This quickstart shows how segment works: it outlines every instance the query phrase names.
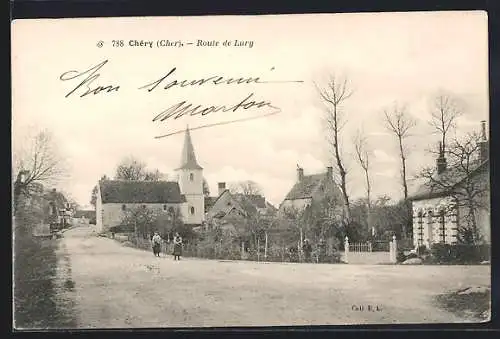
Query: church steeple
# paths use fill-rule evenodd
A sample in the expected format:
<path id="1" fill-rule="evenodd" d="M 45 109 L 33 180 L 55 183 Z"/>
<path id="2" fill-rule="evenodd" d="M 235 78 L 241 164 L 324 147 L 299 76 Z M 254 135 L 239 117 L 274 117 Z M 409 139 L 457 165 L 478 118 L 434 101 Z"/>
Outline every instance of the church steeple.
<path id="1" fill-rule="evenodd" d="M 190 135 L 189 128 L 187 125 L 185 133 L 184 144 L 181 156 L 181 164 L 178 170 L 183 169 L 193 170 L 198 169 L 203 169 L 197 162 L 192 141 Z"/>

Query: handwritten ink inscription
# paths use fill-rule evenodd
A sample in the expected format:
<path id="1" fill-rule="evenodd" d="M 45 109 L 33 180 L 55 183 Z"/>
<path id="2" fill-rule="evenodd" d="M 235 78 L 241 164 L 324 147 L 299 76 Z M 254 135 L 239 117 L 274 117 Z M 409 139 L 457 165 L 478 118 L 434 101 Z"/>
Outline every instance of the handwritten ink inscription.
<path id="1" fill-rule="evenodd" d="M 261 110 L 265 109 L 272 110 L 272 114 L 268 112 L 261 117 L 279 113 L 281 109 L 268 100 L 259 100 L 254 98 L 255 93 L 251 92 L 244 97 L 234 101 L 233 103 L 225 105 L 203 105 L 191 103 L 187 100 L 183 100 L 156 114 L 152 121 L 155 122 L 163 122 L 170 118 L 175 119 L 185 116 L 205 116 L 212 113 L 223 112 L 235 112 L 243 110 L 256 109 Z M 254 76 L 228 77 L 221 75 L 213 75 L 199 79 L 187 80 L 183 79 L 179 80 L 175 78 L 177 70 L 175 66 L 164 75 L 157 79 L 137 88 L 148 92 L 149 93 L 160 90 L 165 91 L 175 88 L 217 86 L 261 85 L 270 84 L 301 83 L 304 81 L 298 80 L 265 80 L 260 76 Z M 60 75 L 59 79 L 70 84 L 70 89 L 65 95 L 66 99 L 74 95 L 80 98 L 99 95 L 111 95 L 119 92 L 121 86 L 113 82 L 102 84 L 98 82 L 99 81 L 105 65 L 109 63 L 109 60 L 105 60 L 83 71 L 72 70 L 64 72 Z M 233 122 L 241 121 L 240 119 L 233 120 Z M 270 71 L 274 70 L 273 66 Z"/>
<path id="2" fill-rule="evenodd" d="M 74 70 L 67 71 L 60 75 L 60 81 L 71 81 L 76 79 L 76 82 L 81 81 L 78 85 L 69 91 L 65 96 L 66 98 L 78 91 L 82 93 L 79 97 L 84 97 L 90 94 L 94 94 L 95 95 L 103 92 L 107 93 L 119 90 L 120 86 L 111 85 L 101 86 L 93 84 L 100 76 L 98 72 L 104 65 L 108 63 L 108 60 L 106 60 L 82 72 Z M 91 87 L 92 84 L 95 87 Z"/>

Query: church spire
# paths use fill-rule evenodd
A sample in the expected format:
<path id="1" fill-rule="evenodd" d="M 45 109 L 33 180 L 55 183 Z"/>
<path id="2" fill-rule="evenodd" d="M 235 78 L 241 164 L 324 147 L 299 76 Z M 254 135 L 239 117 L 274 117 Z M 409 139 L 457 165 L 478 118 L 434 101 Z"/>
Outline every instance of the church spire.
<path id="1" fill-rule="evenodd" d="M 188 126 L 187 125 L 185 133 L 184 144 L 181 156 L 181 166 L 177 169 L 203 169 L 197 162 Z"/>

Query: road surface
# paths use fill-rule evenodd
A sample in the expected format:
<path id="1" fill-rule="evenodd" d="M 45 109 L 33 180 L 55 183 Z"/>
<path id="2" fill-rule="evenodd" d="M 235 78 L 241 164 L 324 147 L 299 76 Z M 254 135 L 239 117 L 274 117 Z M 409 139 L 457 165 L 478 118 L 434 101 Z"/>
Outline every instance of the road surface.
<path id="1" fill-rule="evenodd" d="M 236 262 L 184 258 L 179 262 L 172 261 L 171 256 L 156 258 L 152 253 L 123 246 L 114 240 L 93 235 L 90 228 L 84 226 L 67 231 L 61 240 L 59 255 L 67 255 L 71 282 L 66 297 L 73 299 L 74 311 L 79 328 L 207 327 L 234 326 L 322 325 L 401 323 L 446 323 L 470 321 L 438 308 L 433 301 L 434 295 L 467 286 L 490 285 L 490 266 L 424 266 L 327 264 L 305 264 Z"/>

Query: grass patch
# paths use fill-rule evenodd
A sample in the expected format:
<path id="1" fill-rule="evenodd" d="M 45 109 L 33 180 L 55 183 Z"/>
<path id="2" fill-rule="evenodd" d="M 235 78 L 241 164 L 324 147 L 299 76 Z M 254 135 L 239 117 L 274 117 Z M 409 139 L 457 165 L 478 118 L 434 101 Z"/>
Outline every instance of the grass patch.
<path id="1" fill-rule="evenodd" d="M 14 254 L 14 289 L 13 293 L 14 313 L 14 328 L 21 329 L 74 328 L 76 323 L 71 309 L 61 303 L 58 291 L 57 271 L 58 261 L 56 253 L 59 244 L 58 240 L 31 237 L 30 227 L 33 221 L 25 219 L 16 221 L 16 232 Z"/>
<path id="2" fill-rule="evenodd" d="M 464 289 L 439 295 L 435 298 L 438 306 L 459 316 L 469 318 L 471 317 L 480 321 L 488 321 L 490 317 L 491 295 L 489 287 L 479 292 L 473 292 L 467 293 L 467 289 Z"/>

